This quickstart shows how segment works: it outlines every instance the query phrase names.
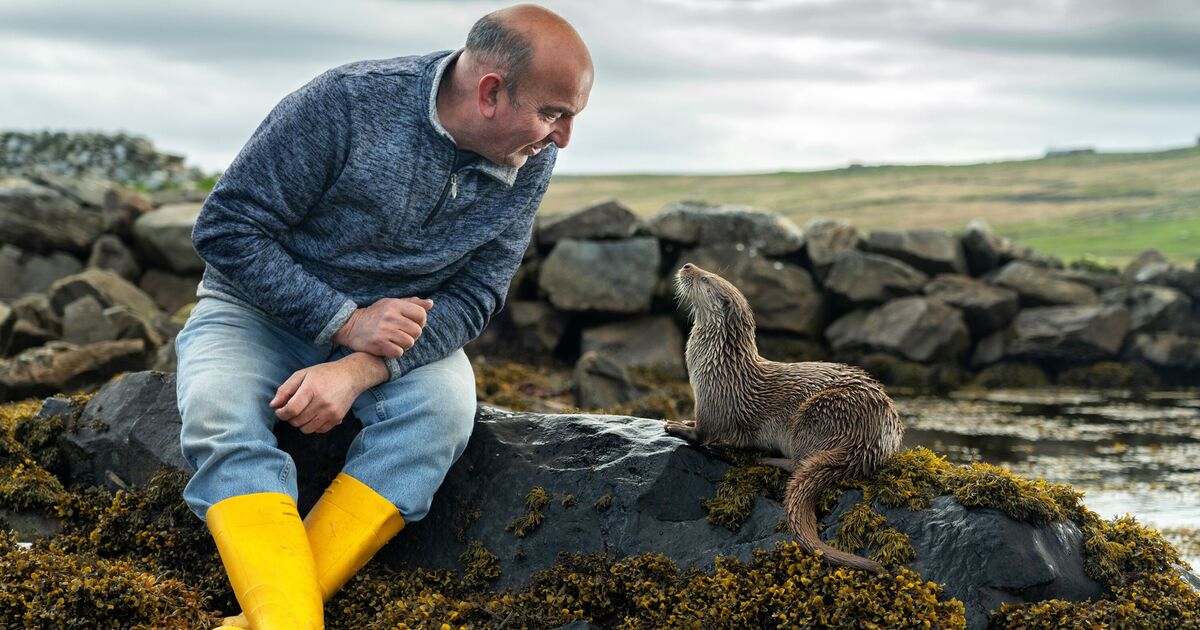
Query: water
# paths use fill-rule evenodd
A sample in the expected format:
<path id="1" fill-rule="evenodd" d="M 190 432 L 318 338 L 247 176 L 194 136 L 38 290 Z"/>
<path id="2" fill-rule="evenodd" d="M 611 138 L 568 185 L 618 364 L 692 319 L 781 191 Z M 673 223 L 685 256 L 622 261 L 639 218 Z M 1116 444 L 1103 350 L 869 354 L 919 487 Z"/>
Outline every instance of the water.
<path id="1" fill-rule="evenodd" d="M 1053 389 L 1025 390 L 962 391 L 947 397 L 896 397 L 896 402 L 906 424 L 906 446 L 924 445 L 956 463 L 982 461 L 1005 466 L 1020 475 L 1067 483 L 1085 493 L 1084 504 L 1105 518 L 1132 513 L 1142 523 L 1162 530 L 1179 547 L 1193 567 L 1200 566 L 1200 392 L 1144 392 Z"/>

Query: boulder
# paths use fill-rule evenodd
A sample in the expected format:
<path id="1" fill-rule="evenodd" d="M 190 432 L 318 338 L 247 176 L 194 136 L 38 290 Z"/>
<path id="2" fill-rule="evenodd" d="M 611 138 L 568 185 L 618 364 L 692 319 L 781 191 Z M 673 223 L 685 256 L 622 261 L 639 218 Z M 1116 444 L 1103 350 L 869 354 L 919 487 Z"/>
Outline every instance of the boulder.
<path id="1" fill-rule="evenodd" d="M 1121 304 L 1094 304 L 1092 305 L 1045 307 L 1025 309 L 1018 313 L 1010 329 L 1010 337 L 1006 345 L 1006 355 L 1013 358 L 1078 363 L 1090 362 L 1113 357 L 1119 352 L 1130 326 L 1129 310 Z"/>
<path id="2" fill-rule="evenodd" d="M 621 239 L 633 236 L 637 221 L 636 215 L 628 208 L 615 200 L 610 199 L 561 215 L 542 217 L 540 214 L 535 230 L 537 243 L 547 248 L 563 238 L 584 239 Z"/>
<path id="3" fill-rule="evenodd" d="M 87 261 L 87 267 L 105 269 L 112 271 L 131 282 L 137 282 L 142 272 L 141 267 L 128 247 L 116 235 L 106 234 L 101 236 L 93 243 L 91 253 Z"/>
<path id="4" fill-rule="evenodd" d="M 958 363 L 968 348 L 970 336 L 960 311 L 936 300 L 915 295 L 894 300 L 867 312 L 855 311 L 836 322 L 827 329 L 827 336 L 834 351 L 839 353 L 856 350 L 888 352 L 918 362 L 944 361 Z"/>
<path id="5" fill-rule="evenodd" d="M 799 251 L 804 245 L 803 232 L 790 220 L 770 211 L 742 206 L 710 204 L 692 201 L 685 201 L 670 204 L 644 221 L 643 228 L 652 235 L 663 240 L 687 245 L 740 244 L 747 249 L 766 256 L 785 256 Z"/>
<path id="6" fill-rule="evenodd" d="M 162 323 L 160 327 L 123 305 L 114 305 L 103 310 L 102 314 L 117 339 L 140 339 L 144 341 L 148 351 L 154 351 L 165 343 L 164 335 L 172 338 L 182 329 L 161 315 L 156 320 Z"/>
<path id="7" fill-rule="evenodd" d="M 149 269 L 142 276 L 138 284 L 139 288 L 153 299 L 160 309 L 167 313 L 173 313 L 183 306 L 197 301 L 196 291 L 201 280 L 201 276 L 182 276 L 155 269 Z"/>
<path id="8" fill-rule="evenodd" d="M 48 187 L 80 204 L 97 208 L 104 207 L 106 193 L 116 185 L 112 181 L 92 174 L 82 173 L 68 177 L 57 173 L 48 168 L 35 166 L 31 171 L 32 178 L 37 183 Z"/>
<path id="9" fill-rule="evenodd" d="M 523 300 L 508 302 L 505 308 L 507 320 L 512 328 L 513 340 L 521 347 L 538 353 L 547 354 L 553 353 L 561 341 L 566 330 L 567 318 L 544 302 Z"/>
<path id="10" fill-rule="evenodd" d="M 1150 248 L 1143 251 L 1129 263 L 1122 271 L 1120 277 L 1126 282 L 1134 282 L 1135 278 L 1141 270 L 1150 265 L 1169 262 L 1158 250 Z"/>
<path id="11" fill-rule="evenodd" d="M 54 333 L 61 332 L 61 318 L 53 309 L 46 295 L 38 293 L 28 295 L 18 299 L 11 305 L 19 318 L 47 331 Z"/>
<path id="12" fill-rule="evenodd" d="M 556 308 L 567 311 L 596 311 L 618 313 L 635 313 L 648 312 L 658 280 L 661 258 L 657 238 L 639 237 L 612 241 L 586 241 L 574 239 L 561 239 L 544 261 L 539 276 L 539 285 Z"/>
<path id="13" fill-rule="evenodd" d="M 671 316 L 649 316 L 630 320 L 617 321 L 585 329 L 581 336 L 581 354 L 595 351 L 613 358 L 625 368 L 639 367 L 660 370 L 680 377 L 686 374 L 683 356 L 683 335 Z"/>
<path id="14" fill-rule="evenodd" d="M 97 209 L 86 208 L 56 191 L 21 178 L 0 178 L 0 243 L 10 243 L 33 251 L 44 252 L 62 250 L 81 255 L 87 254 L 93 241 L 104 231 L 105 223 L 102 213 Z"/>
<path id="15" fill-rule="evenodd" d="M 1140 333 L 1133 336 L 1129 351 L 1130 357 L 1164 368 L 1200 369 L 1200 338 L 1183 336 L 1170 331 L 1151 333 Z"/>
<path id="16" fill-rule="evenodd" d="M 104 316 L 104 307 L 96 297 L 91 295 L 84 295 L 64 307 L 62 323 L 64 340 L 76 345 L 84 345 L 117 339 L 118 337 L 113 327 Z"/>
<path id="17" fill-rule="evenodd" d="M 988 223 L 982 219 L 975 219 L 968 224 L 961 237 L 961 241 L 965 258 L 970 274 L 974 276 L 980 276 L 998 268 L 1009 256 L 1010 243 L 1007 239 L 995 235 Z"/>
<path id="18" fill-rule="evenodd" d="M 969 367 L 977 369 L 994 364 L 1002 360 L 1006 355 L 1006 346 L 1008 338 L 1008 330 L 1001 330 L 988 334 L 979 340 L 972 351 L 969 361 Z"/>
<path id="19" fill-rule="evenodd" d="M 124 237 L 132 237 L 132 227 L 139 217 L 154 210 L 154 203 L 150 198 L 143 194 L 118 187 L 113 187 L 106 193 L 104 201 L 104 209 L 109 221 L 115 225 L 116 231 Z"/>
<path id="20" fill-rule="evenodd" d="M 159 310 L 153 299 L 137 287 L 111 271 L 99 269 L 89 269 L 80 273 L 60 279 L 51 286 L 49 292 L 49 300 L 56 313 L 63 313 L 66 306 L 81 297 L 91 295 L 105 308 L 115 305 L 125 306 L 147 319 L 152 319 L 158 315 Z"/>
<path id="21" fill-rule="evenodd" d="M 865 244 L 865 250 L 900 260 L 923 272 L 931 275 L 941 273 L 967 274 L 968 269 L 962 245 L 958 237 L 946 231 L 930 229 L 914 229 L 910 230 L 875 230 L 870 233 Z"/>
<path id="22" fill-rule="evenodd" d="M 829 356 L 828 350 L 820 340 L 807 339 L 786 333 L 756 330 L 756 344 L 759 355 L 769 360 L 785 362 L 826 361 Z"/>
<path id="23" fill-rule="evenodd" d="M 990 613 L 1005 603 L 1030 602 L 1054 599 L 1081 601 L 1103 597 L 1104 588 L 1086 575 L 1082 550 L 1083 534 L 1074 522 L 1056 522 L 1040 527 L 1014 520 L 994 508 L 966 508 L 952 497 L 943 495 L 934 498 L 929 508 L 912 512 L 906 507 L 887 508 L 878 503 L 873 507 L 886 518 L 889 525 L 908 536 L 917 556 L 910 567 L 925 579 L 944 585 L 945 595 L 963 601 L 969 629 L 988 628 Z M 842 495 L 832 514 L 840 514 L 862 500 L 861 491 L 855 490 Z M 828 516 L 824 521 L 828 526 L 821 537 L 828 540 L 837 535 L 840 526 Z"/>
<path id="24" fill-rule="evenodd" d="M 191 239 L 192 229 L 203 204 L 193 203 L 167 205 L 138 217 L 133 226 L 133 233 L 138 247 L 148 258 L 161 264 L 178 273 L 198 273 L 204 271 L 205 263 L 194 250 Z"/>
<path id="25" fill-rule="evenodd" d="M 116 340 L 81 346 L 59 341 L 28 350 L 12 358 L 0 360 L 0 403 L 28 397 L 80 391 L 98 385 L 119 372 L 142 368 L 145 362 L 144 343 L 140 340 Z"/>
<path id="26" fill-rule="evenodd" d="M 1131 331 L 1140 332 L 1171 331 L 1177 332 L 1200 331 L 1200 325 L 1192 319 L 1192 300 L 1182 292 L 1175 288 L 1143 284 L 1118 287 L 1107 291 L 1100 295 L 1102 303 L 1123 304 L 1130 310 Z"/>
<path id="27" fill-rule="evenodd" d="M 572 378 L 572 389 L 578 406 L 583 409 L 605 409 L 632 401 L 639 397 L 643 393 L 633 384 L 627 369 L 611 355 L 593 350 L 584 353 L 576 363 Z"/>
<path id="28" fill-rule="evenodd" d="M 804 228 L 804 256 L 817 279 L 823 281 L 838 253 L 844 250 L 861 249 L 862 240 L 857 231 L 852 225 L 841 220 L 817 218 L 810 221 Z"/>
<path id="29" fill-rule="evenodd" d="M 1133 282 L 1173 287 L 1185 293 L 1194 301 L 1200 301 L 1200 271 L 1187 269 L 1167 262 L 1154 262 L 1143 266 L 1133 277 Z"/>
<path id="30" fill-rule="evenodd" d="M 44 256 L 24 251 L 12 245 L 2 245 L 0 249 L 0 300 L 15 300 L 28 294 L 44 292 L 58 279 L 78 272 L 83 268 L 81 263 L 71 255 L 61 252 L 53 252 Z"/>
<path id="31" fill-rule="evenodd" d="M 943 302 L 960 310 L 966 324 L 974 336 L 978 337 L 990 332 L 1007 326 L 1018 311 L 1018 294 L 1010 289 L 993 286 L 965 275 L 940 274 L 922 288 L 926 296 Z"/>
<path id="32" fill-rule="evenodd" d="M 1097 292 L 1102 292 L 1124 284 L 1120 276 L 1115 273 L 1108 273 L 1079 269 L 1053 269 L 1047 270 L 1051 276 L 1058 279 L 1088 286 Z"/>
<path id="33" fill-rule="evenodd" d="M 756 325 L 759 329 L 792 332 L 819 339 L 828 318 L 828 305 L 825 296 L 817 287 L 808 271 L 792 263 L 769 260 L 740 245 L 704 246 L 684 253 L 675 268 L 688 261 L 706 270 L 714 271 L 735 285 L 745 296 L 753 309 Z"/>
<path id="34" fill-rule="evenodd" d="M 882 303 L 892 299 L 918 293 L 929 278 L 925 274 L 900 261 L 875 254 L 866 253 L 855 250 L 844 250 L 836 256 L 824 283 L 826 290 L 851 305 L 870 305 Z"/>
<path id="35" fill-rule="evenodd" d="M 994 284 L 1012 289 L 1018 293 L 1022 307 L 1085 304 L 1092 304 L 1098 301 L 1097 293 L 1086 285 L 1056 278 L 1045 269 L 1023 261 L 1013 261 L 1004 266 L 992 280 Z"/>

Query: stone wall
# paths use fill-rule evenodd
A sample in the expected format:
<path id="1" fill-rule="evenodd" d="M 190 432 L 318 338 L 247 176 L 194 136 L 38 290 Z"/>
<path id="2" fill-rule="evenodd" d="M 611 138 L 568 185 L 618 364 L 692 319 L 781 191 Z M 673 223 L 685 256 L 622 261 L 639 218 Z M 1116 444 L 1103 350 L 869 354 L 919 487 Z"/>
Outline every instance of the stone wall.
<path id="1" fill-rule="evenodd" d="M 184 165 L 184 157 L 157 151 L 151 141 L 143 137 L 120 133 L 115 134 L 54 132 L 48 131 L 26 132 L 9 131 L 0 133 L 0 175 L 35 177 L 42 176 L 70 178 L 94 178 L 155 190 L 167 187 L 190 187 L 206 175 L 198 169 Z"/>
<path id="2" fill-rule="evenodd" d="M 468 351 L 531 361 L 558 360 L 576 365 L 576 399 L 581 408 L 609 407 L 645 394 L 632 384 L 628 371 L 643 367 L 678 379 L 686 376 L 682 350 L 689 323 L 673 297 L 672 276 L 684 261 L 721 273 L 742 289 L 755 311 L 760 354 L 774 360 L 838 360 L 862 365 L 888 384 L 932 388 L 950 388 L 974 379 L 982 385 L 1043 384 L 1050 381 L 1099 386 L 1153 382 L 1188 385 L 1200 383 L 1200 270 L 1177 266 L 1148 250 L 1120 272 L 1068 265 L 997 236 L 980 220 L 958 233 L 930 230 L 861 232 L 837 220 L 814 219 L 802 229 L 774 212 L 680 201 L 641 221 L 617 201 L 607 201 L 564 215 L 539 218 L 529 249 L 511 287 L 506 307 Z M 203 197 L 169 192 L 145 196 L 92 176 L 62 177 L 43 171 L 35 177 L 0 177 L 0 358 L 0 401 L 88 388 L 125 369 L 174 369 L 172 339 L 184 322 L 204 265 L 191 247 L 190 234 Z"/>

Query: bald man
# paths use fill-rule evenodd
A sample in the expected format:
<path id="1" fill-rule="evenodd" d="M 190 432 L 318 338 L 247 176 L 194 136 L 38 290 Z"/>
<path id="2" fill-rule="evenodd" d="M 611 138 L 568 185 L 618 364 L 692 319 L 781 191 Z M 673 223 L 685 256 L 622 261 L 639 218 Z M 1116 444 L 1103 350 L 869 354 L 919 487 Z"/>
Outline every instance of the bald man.
<path id="1" fill-rule="evenodd" d="M 590 55 L 576 31 L 560 17 L 538 6 L 521 5 L 487 15 L 472 27 L 463 50 L 355 63 L 332 69 L 283 99 L 256 131 L 206 200 L 193 232 L 194 247 L 207 263 L 198 302 L 176 342 L 182 453 L 195 471 L 183 494 L 186 502 L 212 533 L 244 615 L 226 620 L 229 628 L 322 628 L 324 603 L 406 524 L 426 516 L 435 492 L 471 435 L 476 398 L 472 368 L 462 349 L 502 306 L 509 283 L 527 247 L 536 210 L 549 183 L 557 151 L 568 147 L 575 117 L 586 106 L 594 75 Z M 295 462 L 277 447 L 272 428 L 280 420 L 307 434 L 329 431 L 352 409 L 364 427 L 348 450 L 343 470 L 302 522 L 296 508 Z"/>

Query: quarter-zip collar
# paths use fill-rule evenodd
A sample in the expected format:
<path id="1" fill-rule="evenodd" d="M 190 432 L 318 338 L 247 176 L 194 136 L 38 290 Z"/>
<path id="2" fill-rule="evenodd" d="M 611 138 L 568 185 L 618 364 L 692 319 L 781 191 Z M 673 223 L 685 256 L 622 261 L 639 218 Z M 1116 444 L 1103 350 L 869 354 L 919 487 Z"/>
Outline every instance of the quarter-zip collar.
<path id="1" fill-rule="evenodd" d="M 432 67 L 432 76 L 431 85 L 428 95 L 428 118 L 436 133 L 445 138 L 453 145 L 457 147 L 455 140 L 443 126 L 437 112 L 437 93 L 445 71 L 449 64 L 460 56 L 463 49 L 459 49 L 448 54 Z M 513 187 L 518 174 L 518 168 L 500 166 L 484 158 L 466 168 L 473 168 L 481 171 L 508 187 Z"/>

